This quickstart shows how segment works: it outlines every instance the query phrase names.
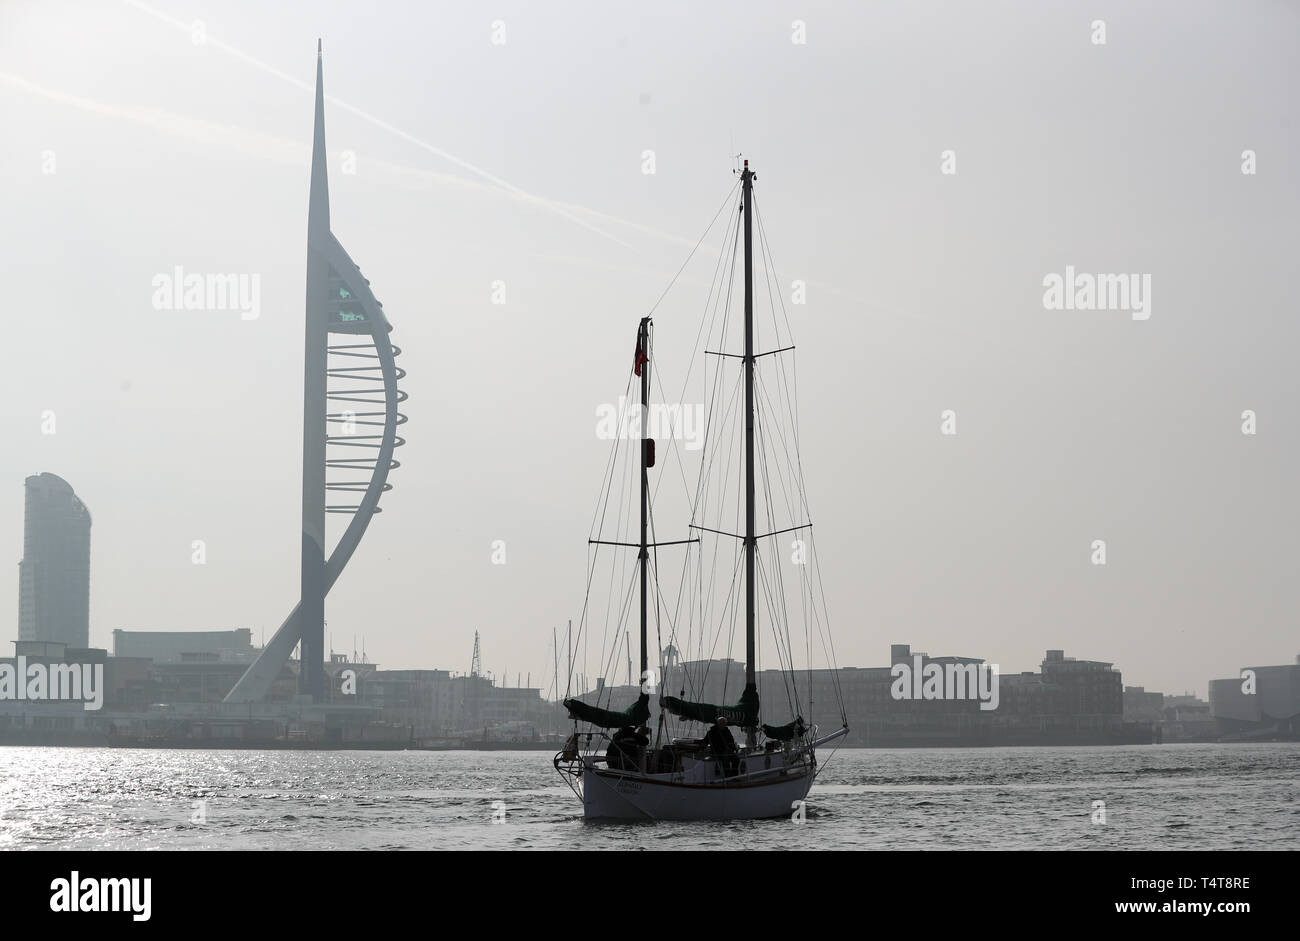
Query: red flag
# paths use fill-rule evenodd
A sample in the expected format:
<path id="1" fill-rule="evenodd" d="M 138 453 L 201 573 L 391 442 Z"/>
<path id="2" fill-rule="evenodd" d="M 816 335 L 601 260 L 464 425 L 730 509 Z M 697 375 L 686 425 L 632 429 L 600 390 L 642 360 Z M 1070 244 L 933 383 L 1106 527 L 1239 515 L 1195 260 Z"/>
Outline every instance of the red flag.
<path id="1" fill-rule="evenodd" d="M 634 358 L 634 372 L 637 377 L 642 376 L 642 365 L 649 361 L 643 350 L 640 337 L 639 335 Z"/>

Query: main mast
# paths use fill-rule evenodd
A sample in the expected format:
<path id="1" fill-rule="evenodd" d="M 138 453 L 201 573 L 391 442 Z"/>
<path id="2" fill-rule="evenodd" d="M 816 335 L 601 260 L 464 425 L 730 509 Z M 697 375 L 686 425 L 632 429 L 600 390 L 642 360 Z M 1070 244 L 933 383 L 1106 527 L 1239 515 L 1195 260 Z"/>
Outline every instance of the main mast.
<path id="1" fill-rule="evenodd" d="M 754 407 L 753 393 L 754 377 L 752 237 L 752 187 L 754 176 L 745 159 L 742 177 L 742 205 L 744 229 L 744 346 L 743 362 L 745 374 L 745 443 L 746 497 L 745 559 L 746 579 L 745 614 L 746 622 L 746 692 L 756 689 L 755 648 L 755 547 Z M 756 729 L 752 726 L 745 728 L 750 745 L 754 745 Z"/>
<path id="2" fill-rule="evenodd" d="M 640 322 L 635 370 L 640 376 L 641 423 L 640 468 L 640 657 L 640 677 L 645 680 L 648 668 L 647 631 L 648 512 L 648 467 L 653 465 L 653 441 L 648 434 L 649 419 L 648 398 L 649 390 L 650 354 L 649 337 L 650 317 L 646 316 Z"/>

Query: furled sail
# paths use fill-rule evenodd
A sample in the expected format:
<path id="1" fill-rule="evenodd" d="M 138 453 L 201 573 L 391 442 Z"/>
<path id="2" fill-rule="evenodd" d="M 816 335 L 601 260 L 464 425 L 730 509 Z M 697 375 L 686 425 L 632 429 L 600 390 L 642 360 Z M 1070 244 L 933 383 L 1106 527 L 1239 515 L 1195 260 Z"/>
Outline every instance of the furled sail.
<path id="1" fill-rule="evenodd" d="M 763 732 L 767 738 L 783 742 L 790 741 L 806 732 L 806 727 L 801 716 L 797 716 L 792 722 L 779 726 L 763 725 Z"/>
<path id="2" fill-rule="evenodd" d="M 736 705 L 728 706 L 691 702 L 675 697 L 662 697 L 661 702 L 662 706 L 678 717 L 712 724 L 720 716 L 725 716 L 729 725 L 745 728 L 758 726 L 759 698 L 755 685 L 747 685 Z"/>
<path id="3" fill-rule="evenodd" d="M 634 727 L 644 725 L 650 717 L 649 700 L 648 694 L 642 692 L 635 704 L 624 710 L 610 710 L 591 705 L 576 699 L 566 699 L 563 704 L 568 710 L 570 718 L 604 728 L 621 728 L 630 726 Z"/>

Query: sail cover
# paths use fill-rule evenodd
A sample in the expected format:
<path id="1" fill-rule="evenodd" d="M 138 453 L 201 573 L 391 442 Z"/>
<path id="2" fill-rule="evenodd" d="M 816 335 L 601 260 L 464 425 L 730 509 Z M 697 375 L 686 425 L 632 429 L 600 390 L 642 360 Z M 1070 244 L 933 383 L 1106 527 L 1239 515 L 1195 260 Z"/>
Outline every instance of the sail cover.
<path id="1" fill-rule="evenodd" d="M 763 725 L 763 732 L 767 738 L 783 742 L 790 741 L 807 731 L 801 716 L 796 716 L 795 720 L 782 726 Z"/>
<path id="2" fill-rule="evenodd" d="M 711 724 L 720 716 L 725 716 L 729 725 L 745 728 L 755 727 L 758 723 L 759 697 L 756 688 L 752 685 L 747 685 L 737 704 L 733 706 L 726 706 L 686 701 L 675 697 L 662 697 L 661 704 L 676 716 L 686 719 L 699 721 Z"/>
<path id="3" fill-rule="evenodd" d="M 563 704 L 567 709 L 571 718 L 604 728 L 621 728 L 629 726 L 636 727 L 646 723 L 650 716 L 648 693 L 642 693 L 635 704 L 624 710 L 610 710 L 588 704 L 576 699 L 566 699 Z"/>

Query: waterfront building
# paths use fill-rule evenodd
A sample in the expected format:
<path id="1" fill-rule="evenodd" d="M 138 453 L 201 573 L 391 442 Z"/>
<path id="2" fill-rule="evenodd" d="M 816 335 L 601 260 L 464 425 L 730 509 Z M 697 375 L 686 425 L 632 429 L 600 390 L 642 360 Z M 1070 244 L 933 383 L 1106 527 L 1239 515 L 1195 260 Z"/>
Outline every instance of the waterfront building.
<path id="1" fill-rule="evenodd" d="M 1123 715 L 1127 720 L 1160 721 L 1163 717 L 1163 712 L 1165 704 L 1165 697 L 1163 693 L 1146 691 L 1144 687 L 1138 686 L 1125 686 L 1123 692 Z"/>
<path id="2" fill-rule="evenodd" d="M 1295 663 L 1283 665 L 1244 667 L 1236 677 L 1212 680 L 1209 685 L 1209 713 L 1221 735 L 1237 738 L 1300 738 L 1300 655 Z"/>
<path id="3" fill-rule="evenodd" d="M 75 648 L 89 647 L 89 557 L 91 517 L 88 509 L 65 480 L 50 472 L 27 477 L 25 483 L 25 513 L 23 557 L 19 564 L 19 640 L 59 642 Z"/>
<path id="4" fill-rule="evenodd" d="M 113 656 L 118 657 L 143 657 L 158 663 L 205 662 L 250 663 L 257 652 L 251 642 L 251 632 L 247 627 L 228 631 L 130 631 L 119 629 L 113 630 Z"/>
<path id="5" fill-rule="evenodd" d="M 1066 712 L 1085 715 L 1106 715 L 1123 716 L 1123 689 L 1120 671 L 1115 670 L 1112 663 L 1066 658 L 1063 650 L 1048 650 L 1041 666 L 1043 680 L 1060 688 L 1065 698 L 1062 705 Z"/>
<path id="6" fill-rule="evenodd" d="M 823 734 L 840 726 L 839 704 L 842 700 L 850 729 L 845 744 L 887 747 L 1036 744 L 1097 744 L 1151 742 L 1155 717 L 1145 722 L 1124 722 L 1121 673 L 1110 663 L 1066 658 L 1062 650 L 1047 651 L 1041 673 L 997 673 L 997 708 L 982 710 L 980 698 L 894 698 L 895 664 L 906 664 L 913 672 L 934 663 L 946 669 L 985 668 L 985 659 L 957 656 L 931 656 L 900 643 L 890 646 L 890 666 L 807 670 L 788 673 L 776 670 L 759 671 L 756 677 L 762 702 L 776 702 L 786 697 L 790 682 L 808 690 L 806 723 L 819 725 Z M 733 701 L 743 687 L 744 662 L 722 659 L 679 662 L 671 655 L 665 657 L 665 684 L 668 694 L 717 703 Z M 576 697 L 595 706 L 634 699 L 641 690 L 636 686 L 608 686 L 598 677 L 596 688 Z M 656 696 L 651 701 L 652 723 L 657 721 Z"/>

